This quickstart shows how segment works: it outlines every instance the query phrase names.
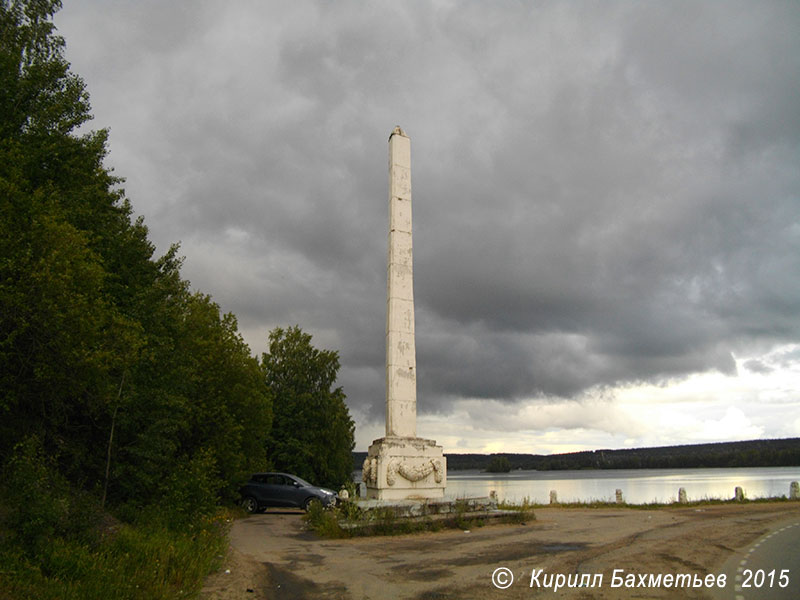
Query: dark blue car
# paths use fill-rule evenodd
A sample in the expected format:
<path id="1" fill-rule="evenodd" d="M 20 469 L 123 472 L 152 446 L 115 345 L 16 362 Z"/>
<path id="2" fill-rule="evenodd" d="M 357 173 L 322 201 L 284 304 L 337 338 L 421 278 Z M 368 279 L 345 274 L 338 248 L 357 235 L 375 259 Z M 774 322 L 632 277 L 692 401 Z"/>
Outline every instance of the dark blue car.
<path id="1" fill-rule="evenodd" d="M 317 501 L 324 506 L 334 506 L 338 499 L 336 493 L 330 490 L 312 485 L 298 476 L 282 473 L 257 473 L 252 475 L 247 483 L 240 488 L 243 506 L 247 512 L 253 513 L 262 511 L 268 507 L 297 507 L 307 510 L 312 502 Z"/>

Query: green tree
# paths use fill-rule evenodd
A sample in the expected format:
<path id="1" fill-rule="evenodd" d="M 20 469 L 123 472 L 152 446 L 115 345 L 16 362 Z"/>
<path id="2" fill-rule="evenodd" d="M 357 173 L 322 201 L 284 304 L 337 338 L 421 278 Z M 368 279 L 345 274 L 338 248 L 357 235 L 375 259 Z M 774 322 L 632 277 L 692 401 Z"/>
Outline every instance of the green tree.
<path id="1" fill-rule="evenodd" d="M 12 0 L 0 0 L 0 112 L 3 116 L 0 134 L 4 139 L 15 138 L 21 135 L 49 137 L 53 134 L 67 135 L 75 128 L 91 118 L 89 102 L 83 81 L 69 70 L 69 64 L 63 56 L 64 40 L 56 34 L 51 18 L 62 7 L 59 0 L 18 1 Z"/>
<path id="2" fill-rule="evenodd" d="M 77 135 L 76 128 L 92 118 L 84 82 L 70 70 L 64 55 L 64 41 L 55 31 L 51 18 L 61 5 L 57 0 L 0 0 L 0 456 L 8 456 L 21 440 L 35 439 L 72 485 L 106 493 L 113 504 L 154 505 L 182 490 L 192 496 L 193 480 L 206 482 L 210 498 L 230 497 L 246 472 L 266 466 L 265 441 L 271 422 L 271 402 L 258 363 L 240 337 L 234 315 L 223 315 L 207 295 L 193 294 L 181 276 L 177 245 L 157 259 L 142 218 L 135 219 L 117 179 L 103 166 L 108 134 L 103 130 Z"/>
<path id="3" fill-rule="evenodd" d="M 495 455 L 497 456 L 493 456 L 486 470 L 487 472 L 494 473 L 509 473 L 512 467 L 509 459 L 505 456 Z"/>
<path id="4" fill-rule="evenodd" d="M 276 328 L 269 335 L 269 352 L 262 355 L 262 370 L 273 399 L 274 420 L 271 434 L 267 443 L 268 457 L 276 469 L 296 474 L 316 484 L 335 488 L 350 480 L 353 467 L 351 453 L 354 447 L 354 424 L 345 403 L 345 395 L 341 387 L 334 388 L 339 367 L 338 352 L 318 349 L 311 344 L 311 335 L 305 333 L 297 326 L 286 329 Z"/>
<path id="5" fill-rule="evenodd" d="M 131 386 L 125 397 L 119 417 L 118 454 L 112 478 L 117 501 L 138 504 L 157 502 L 161 497 L 170 496 L 175 485 L 174 473 L 179 471 L 193 477 L 199 467 L 214 468 L 205 479 L 215 482 L 214 496 L 234 499 L 238 486 L 248 473 L 266 468 L 265 443 L 271 426 L 272 404 L 257 361 L 239 334 L 235 317 L 230 314 L 222 315 L 218 307 L 208 296 L 179 289 L 167 301 L 154 302 L 154 312 L 145 323 L 148 336 L 139 361 L 131 371 Z"/>
<path id="6" fill-rule="evenodd" d="M 130 228 L 130 208 L 112 188 L 117 180 L 102 168 L 107 134 L 103 131 L 76 137 L 72 131 L 90 118 L 88 98 L 82 80 L 71 72 L 63 56 L 64 40 L 55 34 L 51 18 L 60 5 L 59 1 L 13 2 L 0 0 L 0 454 L 7 455 L 16 442 L 31 434 L 38 436 L 47 452 L 58 457 L 65 474 L 79 480 L 95 476 L 102 467 L 102 456 L 86 449 L 103 446 L 118 386 L 125 369 L 134 361 L 141 342 L 141 329 L 107 291 L 119 277 L 109 269 L 112 245 L 149 249 L 145 239 L 119 235 Z"/>

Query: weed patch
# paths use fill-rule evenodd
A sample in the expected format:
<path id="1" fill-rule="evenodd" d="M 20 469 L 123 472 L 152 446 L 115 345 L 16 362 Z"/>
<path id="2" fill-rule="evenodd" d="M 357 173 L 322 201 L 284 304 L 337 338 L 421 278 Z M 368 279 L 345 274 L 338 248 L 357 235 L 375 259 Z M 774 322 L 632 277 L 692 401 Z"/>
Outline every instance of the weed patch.
<path id="1" fill-rule="evenodd" d="M 0 572 L 0 598 L 57 598 L 67 600 L 105 600 L 109 598 L 139 600 L 189 598 L 198 592 L 206 575 L 219 564 L 227 549 L 226 518 L 220 515 L 188 531 L 173 531 L 158 526 L 121 524 L 113 535 L 93 544 L 88 544 L 78 539 L 59 537 L 53 538 L 33 556 L 27 555 L 23 549 L 10 543 L 4 532 L 0 555 L 3 566 Z"/>
<path id="2" fill-rule="evenodd" d="M 96 499 L 86 492 L 73 489 L 51 464 L 34 441 L 21 448 L 7 464 L 4 485 L 0 487 L 0 600 L 24 598 L 71 600 L 105 600 L 109 598 L 128 600 L 161 600 L 193 597 L 199 590 L 204 578 L 221 560 L 227 549 L 227 526 L 231 517 L 223 508 L 213 514 L 199 514 L 190 520 L 184 510 L 176 520 L 176 512 L 171 507 L 152 506 L 138 512 L 132 522 L 124 523 L 102 511 Z"/>

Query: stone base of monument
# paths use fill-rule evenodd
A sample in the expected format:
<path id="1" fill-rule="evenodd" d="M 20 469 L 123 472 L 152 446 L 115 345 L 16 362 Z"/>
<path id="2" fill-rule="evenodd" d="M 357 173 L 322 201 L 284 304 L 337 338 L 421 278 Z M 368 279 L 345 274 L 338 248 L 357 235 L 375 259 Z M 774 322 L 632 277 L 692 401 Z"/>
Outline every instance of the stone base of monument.
<path id="1" fill-rule="evenodd" d="M 451 498 L 446 497 L 439 499 L 415 500 L 389 500 L 359 499 L 355 501 L 361 512 L 361 518 L 354 522 L 341 521 L 339 526 L 345 529 L 356 529 L 374 526 L 374 519 L 385 519 L 430 522 L 458 518 L 460 523 L 466 524 L 476 520 L 484 521 L 518 514 L 518 511 L 498 510 L 497 498 L 488 497 L 466 498 Z"/>
<path id="2" fill-rule="evenodd" d="M 420 501 L 443 498 L 446 485 L 446 460 L 441 446 L 437 446 L 434 441 L 420 438 L 386 436 L 374 441 L 363 464 L 362 478 L 366 486 L 366 497 L 369 499 L 391 501 Z"/>

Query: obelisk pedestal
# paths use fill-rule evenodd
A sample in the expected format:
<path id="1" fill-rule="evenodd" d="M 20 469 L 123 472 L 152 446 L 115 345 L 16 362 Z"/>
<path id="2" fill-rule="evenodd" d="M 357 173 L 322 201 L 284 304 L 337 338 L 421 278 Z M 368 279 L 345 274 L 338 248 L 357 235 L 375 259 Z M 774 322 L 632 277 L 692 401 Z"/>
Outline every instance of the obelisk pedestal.
<path id="1" fill-rule="evenodd" d="M 389 137 L 389 244 L 387 272 L 386 371 L 386 437 L 373 441 L 363 467 L 363 479 L 367 486 L 367 497 L 384 500 L 443 498 L 446 483 L 446 460 L 443 455 L 443 449 L 433 441 L 416 437 L 416 371 L 413 284 L 413 261 L 410 156 L 410 139 L 397 126 Z"/>

